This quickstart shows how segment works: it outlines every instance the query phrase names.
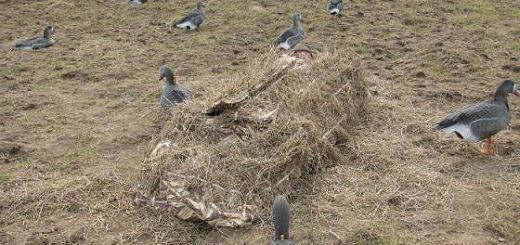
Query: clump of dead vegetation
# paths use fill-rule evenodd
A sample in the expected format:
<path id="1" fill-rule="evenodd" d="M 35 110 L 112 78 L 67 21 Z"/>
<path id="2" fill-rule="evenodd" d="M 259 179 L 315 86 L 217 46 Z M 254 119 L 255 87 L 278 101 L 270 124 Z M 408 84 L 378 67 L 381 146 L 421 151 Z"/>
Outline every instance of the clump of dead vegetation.
<path id="1" fill-rule="evenodd" d="M 279 59 L 276 52 L 270 51 L 219 91 L 218 87 L 209 97 L 199 98 L 175 108 L 173 117 L 166 123 L 160 138 L 171 140 L 172 144 L 164 148 L 159 155 L 156 150 L 144 165 L 144 169 L 138 184 L 138 203 L 145 203 L 161 210 L 172 212 L 175 216 L 187 220 L 205 221 L 212 225 L 230 227 L 242 226 L 256 222 L 275 194 L 284 193 L 290 195 L 300 183 L 318 171 L 344 161 L 349 154 L 349 130 L 364 117 L 366 100 L 365 83 L 358 61 L 343 53 L 325 53 L 308 63 L 303 63 L 292 60 Z"/>

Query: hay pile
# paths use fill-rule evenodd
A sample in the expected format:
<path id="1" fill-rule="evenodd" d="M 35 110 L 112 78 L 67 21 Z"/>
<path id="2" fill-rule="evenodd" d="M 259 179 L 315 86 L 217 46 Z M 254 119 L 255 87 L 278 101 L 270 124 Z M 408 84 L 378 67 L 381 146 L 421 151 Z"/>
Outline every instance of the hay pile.
<path id="1" fill-rule="evenodd" d="M 160 210 L 167 211 L 184 220 L 203 221 L 217 227 L 237 227 L 249 225 L 260 219 L 263 214 L 267 214 L 274 196 L 281 193 L 291 195 L 303 181 L 308 181 L 310 176 L 318 171 L 343 161 L 349 153 L 348 146 L 349 130 L 364 116 L 366 99 L 365 85 L 358 61 L 342 53 L 325 54 L 317 55 L 315 60 L 305 63 L 288 59 L 280 59 L 276 52 L 271 51 L 249 67 L 225 88 L 205 98 L 199 98 L 175 108 L 173 118 L 166 123 L 160 137 L 172 141 L 158 146 L 146 162 L 138 183 L 137 203 L 152 206 Z"/>

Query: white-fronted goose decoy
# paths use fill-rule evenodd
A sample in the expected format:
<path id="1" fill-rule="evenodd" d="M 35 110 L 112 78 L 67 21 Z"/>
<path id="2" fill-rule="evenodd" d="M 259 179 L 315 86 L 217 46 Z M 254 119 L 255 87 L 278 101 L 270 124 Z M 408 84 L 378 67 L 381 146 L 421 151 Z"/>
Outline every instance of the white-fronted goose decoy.
<path id="1" fill-rule="evenodd" d="M 301 18 L 301 14 L 297 13 L 296 12 L 293 16 L 293 22 L 292 26 L 284 31 L 277 39 L 276 43 L 278 48 L 284 49 L 287 50 L 291 48 L 297 44 L 299 42 L 304 39 L 305 35 L 305 33 L 303 29 L 300 25 Z"/>
<path id="2" fill-rule="evenodd" d="M 160 99 L 161 105 L 164 110 L 168 111 L 178 103 L 181 103 L 192 98 L 191 93 L 187 89 L 177 83 L 176 74 L 171 71 L 166 65 L 162 65 L 160 69 L 160 76 L 159 81 L 165 80 L 166 84 Z"/>
<path id="3" fill-rule="evenodd" d="M 145 3 L 148 1 L 146 0 L 129 0 L 131 3 L 138 4 L 140 5 Z"/>
<path id="4" fill-rule="evenodd" d="M 289 233 L 290 215 L 291 217 L 289 204 L 284 196 L 279 195 L 275 199 L 272 208 L 272 213 L 275 229 L 275 235 L 272 242 L 272 245 L 293 245 L 295 244 L 291 239 L 290 241 Z"/>
<path id="5" fill-rule="evenodd" d="M 46 26 L 43 33 L 43 37 L 35 37 L 25 40 L 22 42 L 16 44 L 15 47 L 17 49 L 31 50 L 35 50 L 44 48 L 52 46 L 54 44 L 54 40 L 52 39 L 52 35 L 54 30 L 52 26 Z"/>
<path id="6" fill-rule="evenodd" d="M 191 12 L 186 16 L 176 23 L 176 27 L 191 30 L 198 30 L 200 25 L 202 24 L 205 18 L 205 13 L 203 8 L 204 6 L 201 0 L 197 0 L 197 8 Z"/>
<path id="7" fill-rule="evenodd" d="M 334 15 L 338 15 L 341 11 L 343 9 L 343 5 L 342 0 L 330 0 L 329 7 L 328 5 L 329 14 Z"/>
<path id="8" fill-rule="evenodd" d="M 449 115 L 440 122 L 438 124 L 436 128 L 446 133 L 450 133 L 454 132 L 460 138 L 466 141 L 472 142 L 476 142 L 487 139 L 484 145 L 483 152 L 487 155 L 491 154 L 491 146 L 492 142 L 491 137 L 503 129 L 507 127 L 511 119 L 511 115 L 507 101 L 508 94 L 511 93 L 518 95 L 517 86 L 513 80 L 504 80 L 498 87 L 495 93 L 494 99 L 480 102 L 463 108 Z"/>

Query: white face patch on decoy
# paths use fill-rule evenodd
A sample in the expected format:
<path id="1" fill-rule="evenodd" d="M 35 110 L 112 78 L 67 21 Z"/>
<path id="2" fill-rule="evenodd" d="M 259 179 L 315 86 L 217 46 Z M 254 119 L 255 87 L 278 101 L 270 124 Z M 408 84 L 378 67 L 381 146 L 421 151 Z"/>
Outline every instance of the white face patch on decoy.
<path id="1" fill-rule="evenodd" d="M 298 21 L 303 23 L 303 21 L 302 14 L 300 13 L 296 13 Z"/>
<path id="2" fill-rule="evenodd" d="M 343 4 L 341 0 L 331 0 L 329 4 L 328 11 L 329 9 L 329 14 L 334 15 L 339 15 L 339 14 L 343 7 Z"/>

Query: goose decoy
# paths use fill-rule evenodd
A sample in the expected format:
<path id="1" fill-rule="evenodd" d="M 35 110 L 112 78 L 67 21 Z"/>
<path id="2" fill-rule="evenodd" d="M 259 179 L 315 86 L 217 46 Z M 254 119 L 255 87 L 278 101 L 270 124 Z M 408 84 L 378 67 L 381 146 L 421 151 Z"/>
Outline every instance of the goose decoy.
<path id="1" fill-rule="evenodd" d="M 186 16 L 176 23 L 176 27 L 191 30 L 198 30 L 200 25 L 202 24 L 205 18 L 205 13 L 203 9 L 204 6 L 201 0 L 197 0 L 197 8 L 191 12 Z"/>
<path id="2" fill-rule="evenodd" d="M 297 44 L 299 42 L 304 39 L 305 35 L 305 33 L 303 29 L 300 25 L 301 18 L 301 14 L 297 13 L 296 12 L 293 16 L 293 25 L 289 28 L 284 31 L 277 39 L 276 43 L 278 48 L 281 48 L 287 50 L 291 48 Z"/>
<path id="3" fill-rule="evenodd" d="M 342 0 L 330 0 L 329 7 L 328 5 L 329 14 L 334 15 L 338 15 L 343 8 L 343 5 Z"/>
<path id="4" fill-rule="evenodd" d="M 290 213 L 290 209 L 289 204 L 284 196 L 279 195 L 275 199 L 273 203 L 272 210 L 272 214 L 274 222 L 275 230 L 275 235 L 271 244 L 274 245 L 292 245 L 296 244 L 291 240 L 290 241 L 289 233 Z"/>
<path id="5" fill-rule="evenodd" d="M 148 1 L 146 0 L 129 0 L 131 3 L 138 4 L 140 5 L 145 3 Z"/>
<path id="6" fill-rule="evenodd" d="M 517 86 L 513 80 L 504 80 L 498 87 L 492 100 L 488 100 L 467 106 L 449 115 L 440 122 L 438 124 L 436 128 L 446 133 L 450 133 L 454 132 L 460 138 L 466 141 L 473 142 L 477 142 L 486 139 L 483 150 L 484 154 L 491 155 L 491 146 L 492 142 L 491 137 L 503 129 L 507 127 L 511 119 L 511 114 L 507 100 L 509 92 L 518 96 Z"/>
<path id="7" fill-rule="evenodd" d="M 159 81 L 167 80 L 165 82 L 166 84 L 160 99 L 161 105 L 164 110 L 168 111 L 178 103 L 181 103 L 192 98 L 191 93 L 187 89 L 177 83 L 176 74 L 171 71 L 166 65 L 162 65 L 160 69 L 160 76 Z"/>
<path id="8" fill-rule="evenodd" d="M 52 26 L 46 26 L 43 33 L 43 37 L 35 37 L 28 39 L 16 44 L 15 47 L 16 49 L 31 50 L 35 50 L 44 48 L 52 46 L 54 44 L 54 40 L 52 39 L 52 35 L 54 30 Z"/>

